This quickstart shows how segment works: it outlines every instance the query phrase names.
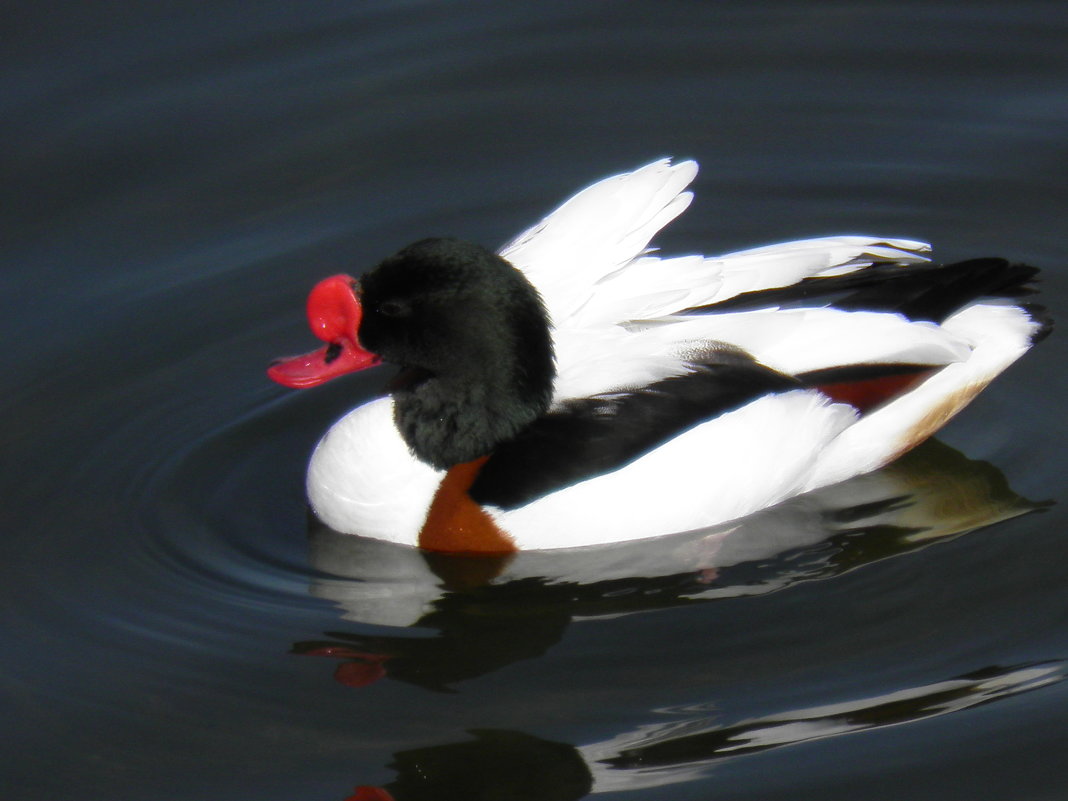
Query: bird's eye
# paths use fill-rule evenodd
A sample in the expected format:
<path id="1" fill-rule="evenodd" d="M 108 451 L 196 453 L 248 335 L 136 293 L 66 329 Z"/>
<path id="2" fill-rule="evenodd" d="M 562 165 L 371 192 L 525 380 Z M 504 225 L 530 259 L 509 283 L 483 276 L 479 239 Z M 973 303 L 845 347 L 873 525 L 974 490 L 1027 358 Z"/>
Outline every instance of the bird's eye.
<path id="1" fill-rule="evenodd" d="M 382 302 L 378 306 L 378 311 L 385 316 L 390 317 L 399 317 L 404 316 L 409 312 L 409 307 L 403 302 L 395 300 L 387 300 Z"/>

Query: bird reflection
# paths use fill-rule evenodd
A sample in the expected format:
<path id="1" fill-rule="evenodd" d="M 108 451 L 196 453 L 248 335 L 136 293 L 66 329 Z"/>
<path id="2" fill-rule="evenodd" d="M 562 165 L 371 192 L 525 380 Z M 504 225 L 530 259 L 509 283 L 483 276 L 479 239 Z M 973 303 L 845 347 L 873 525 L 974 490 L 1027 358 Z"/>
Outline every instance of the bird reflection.
<path id="1" fill-rule="evenodd" d="M 370 636 L 356 633 L 329 632 L 330 640 L 300 642 L 293 645 L 293 653 L 332 657 L 344 660 L 335 673 L 336 680 L 350 686 L 364 686 L 384 676 L 437 691 L 449 691 L 455 683 L 482 675 L 521 660 L 541 656 L 562 637 L 571 621 L 571 614 L 565 599 L 554 602 L 545 597 L 535 605 L 527 603 L 545 586 L 536 580 L 530 579 L 500 586 L 490 585 L 473 589 L 468 593 L 444 593 L 416 625 L 436 629 L 438 637 Z"/>
<path id="2" fill-rule="evenodd" d="M 513 801 L 573 801 L 595 793 L 654 788 L 699 779 L 722 760 L 825 738 L 878 729 L 956 712 L 1050 685 L 1063 680 L 1067 666 L 1060 660 L 985 668 L 929 684 L 899 688 L 884 693 L 821 706 L 786 711 L 745 720 L 721 721 L 712 715 L 680 710 L 670 722 L 650 722 L 602 742 L 576 747 L 512 731 L 476 730 L 468 732 L 469 739 L 396 752 L 389 766 L 397 778 L 383 787 L 360 786 L 346 801 L 440 801 L 444 799 L 498 798 Z M 660 721 L 672 710 L 658 710 Z"/>
<path id="3" fill-rule="evenodd" d="M 405 628 L 399 635 L 328 631 L 325 638 L 294 643 L 292 652 L 340 660 L 334 677 L 343 684 L 360 688 L 386 677 L 436 691 L 452 691 L 455 685 L 521 660 L 537 658 L 559 641 L 573 619 L 625 614 L 778 591 L 797 583 L 828 578 L 863 565 L 903 554 L 1043 507 L 1012 492 L 999 470 L 931 440 L 885 469 L 792 500 L 739 521 L 707 530 L 617 545 L 478 558 L 437 555 L 313 526 L 310 542 L 311 564 L 326 575 L 312 583 L 311 594 L 334 601 L 347 621 Z"/>
<path id="4" fill-rule="evenodd" d="M 800 582 L 823 580 L 1042 508 L 1011 491 L 1000 471 L 932 440 L 886 469 L 790 501 L 729 525 L 641 542 L 564 551 L 520 553 L 508 558 L 444 557 L 313 527 L 310 540 L 311 562 L 323 575 L 314 581 L 311 592 L 336 604 L 343 619 L 358 625 L 294 644 L 292 652 L 336 659 L 335 679 L 356 688 L 387 678 L 442 692 L 511 664 L 540 657 L 561 640 L 571 622 L 782 591 Z M 718 710 L 717 699 L 672 710 L 650 697 L 646 710 L 609 738 L 586 744 L 559 743 L 516 730 L 472 729 L 444 742 L 398 751 L 389 765 L 396 777 L 385 786 L 358 786 L 346 801 L 433 801 L 498 797 L 512 801 L 573 801 L 596 793 L 658 788 L 702 778 L 721 761 L 804 742 L 872 730 L 951 713 L 1052 684 L 1064 678 L 1066 664 L 1057 660 L 986 667 L 923 684 L 872 689 L 846 701 L 732 719 Z M 396 632 L 375 633 L 371 625 L 395 627 Z"/>

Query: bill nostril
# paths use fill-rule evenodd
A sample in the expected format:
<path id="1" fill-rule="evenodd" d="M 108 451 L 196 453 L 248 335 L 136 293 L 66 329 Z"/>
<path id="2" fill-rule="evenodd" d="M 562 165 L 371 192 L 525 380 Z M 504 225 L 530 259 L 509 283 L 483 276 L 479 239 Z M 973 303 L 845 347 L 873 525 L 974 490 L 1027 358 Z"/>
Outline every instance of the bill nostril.
<path id="1" fill-rule="evenodd" d="M 327 348 L 324 355 L 324 363 L 329 364 L 337 359 L 341 354 L 343 347 L 339 342 L 332 342 Z"/>

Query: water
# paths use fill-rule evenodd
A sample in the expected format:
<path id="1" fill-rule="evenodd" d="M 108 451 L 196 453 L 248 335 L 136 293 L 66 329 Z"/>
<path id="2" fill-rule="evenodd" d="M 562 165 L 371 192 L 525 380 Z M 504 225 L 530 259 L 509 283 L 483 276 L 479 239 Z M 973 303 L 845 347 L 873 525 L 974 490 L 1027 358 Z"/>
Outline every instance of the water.
<path id="1" fill-rule="evenodd" d="M 2 76 L 4 389 L 2 707 L 6 798 L 337 799 L 363 784 L 388 786 L 398 801 L 428 799 L 985 798 L 1062 798 L 1068 789 L 1064 765 L 1068 594 L 1063 578 L 1064 336 L 1055 333 L 911 460 L 877 477 L 758 518 L 737 532 L 575 558 L 458 565 L 309 528 L 300 488 L 307 452 L 333 419 L 377 390 L 379 376 L 356 376 L 310 393 L 288 393 L 264 379 L 265 362 L 308 341 L 301 309 L 306 290 L 323 274 L 360 270 L 414 238 L 444 233 L 499 244 L 589 180 L 668 154 L 699 159 L 698 202 L 658 240 L 667 252 L 723 251 L 800 236 L 852 231 L 929 238 L 943 259 L 999 254 L 1043 266 L 1045 302 L 1058 314 L 1068 299 L 1063 224 L 1068 206 L 1068 12 L 1044 3 L 891 4 L 599 3 L 136 3 L 26 5 L 9 14 Z"/>

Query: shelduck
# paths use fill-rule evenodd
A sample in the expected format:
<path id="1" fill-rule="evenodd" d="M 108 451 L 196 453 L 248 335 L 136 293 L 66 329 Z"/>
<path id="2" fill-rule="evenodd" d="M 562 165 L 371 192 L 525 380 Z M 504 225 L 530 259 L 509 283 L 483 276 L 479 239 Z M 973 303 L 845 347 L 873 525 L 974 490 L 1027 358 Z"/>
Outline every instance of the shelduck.
<path id="1" fill-rule="evenodd" d="M 602 545 L 700 529 L 744 516 L 809 491 L 879 468 L 930 436 L 1051 329 L 1043 308 L 1023 302 L 1037 269 L 987 257 L 945 265 L 931 263 L 925 242 L 864 236 L 842 236 L 795 241 L 713 257 L 661 257 L 648 247 L 653 235 L 689 206 L 696 163 L 661 160 L 587 187 L 498 251 L 454 239 L 424 239 L 403 249 L 357 279 L 335 275 L 314 286 L 307 304 L 308 323 L 325 345 L 315 352 L 274 362 L 268 375 L 288 387 L 307 387 L 385 362 L 399 367 L 387 394 L 361 405 L 332 426 L 313 452 L 307 475 L 308 500 L 321 520 L 337 531 L 448 553 L 483 554 Z"/>

